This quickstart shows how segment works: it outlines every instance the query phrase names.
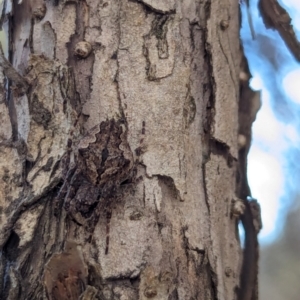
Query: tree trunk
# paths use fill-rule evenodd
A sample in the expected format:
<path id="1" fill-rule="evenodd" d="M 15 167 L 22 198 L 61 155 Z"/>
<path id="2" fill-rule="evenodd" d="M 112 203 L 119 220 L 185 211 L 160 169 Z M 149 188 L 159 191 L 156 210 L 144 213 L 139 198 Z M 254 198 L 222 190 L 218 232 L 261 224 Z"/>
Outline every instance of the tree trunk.
<path id="1" fill-rule="evenodd" d="M 22 77 L 2 65 L 6 77 L 1 73 L 2 90 L 0 104 L 1 140 L 0 148 L 1 262 L 0 299 L 237 299 L 241 289 L 242 253 L 236 223 L 244 205 L 237 200 L 245 188 L 245 160 L 250 142 L 250 126 L 239 135 L 244 165 L 238 163 L 239 102 L 241 51 L 239 41 L 239 1 L 158 0 L 64 1 L 14 0 L 11 7 L 9 0 L 4 2 L 2 22 L 9 35 L 9 61 Z M 239 113 L 250 125 L 257 111 L 248 118 L 247 110 Z M 248 84 L 248 70 L 244 70 L 243 79 Z"/>

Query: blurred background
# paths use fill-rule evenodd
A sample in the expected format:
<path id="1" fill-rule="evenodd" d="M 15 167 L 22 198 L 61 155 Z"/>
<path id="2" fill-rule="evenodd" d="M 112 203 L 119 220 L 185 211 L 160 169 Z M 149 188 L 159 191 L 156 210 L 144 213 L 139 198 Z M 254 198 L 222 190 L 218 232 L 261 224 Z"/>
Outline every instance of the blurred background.
<path id="1" fill-rule="evenodd" d="M 241 37 L 253 78 L 251 82 L 252 89 L 261 91 L 262 99 L 262 106 L 253 127 L 252 145 L 248 159 L 248 178 L 253 197 L 258 199 L 261 205 L 262 212 L 263 228 L 260 234 L 260 300 L 280 300 L 284 299 L 293 300 L 300 300 L 300 286 L 298 282 L 300 277 L 300 122 L 300 65 L 292 56 L 277 32 L 271 29 L 266 29 L 257 8 L 257 0 L 250 0 L 250 13 L 252 17 L 255 34 L 255 39 L 252 39 L 246 11 L 246 4 L 242 3 L 242 20 Z M 279 2 L 289 13 L 299 41 L 300 41 L 300 0 L 280 0 Z"/>

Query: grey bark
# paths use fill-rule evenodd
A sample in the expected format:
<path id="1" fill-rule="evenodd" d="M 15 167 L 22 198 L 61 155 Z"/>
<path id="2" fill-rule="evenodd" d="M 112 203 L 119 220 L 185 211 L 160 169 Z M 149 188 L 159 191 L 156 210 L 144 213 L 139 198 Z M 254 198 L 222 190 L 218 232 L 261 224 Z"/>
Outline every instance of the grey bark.
<path id="1" fill-rule="evenodd" d="M 155 0 L 133 1 L 44 1 L 36 0 L 10 3 L 4 0 L 2 26 L 8 29 L 9 47 L 9 61 L 29 86 L 25 91 L 1 75 L 2 88 L 0 122 L 0 145 L 1 267 L 1 298 L 9 299 L 237 299 L 242 262 L 242 253 L 237 230 L 237 221 L 244 208 L 236 198 L 240 188 L 236 181 L 238 172 L 246 172 L 238 166 L 239 148 L 247 148 L 250 143 L 250 132 L 239 132 L 239 100 L 240 78 L 248 83 L 249 74 L 240 72 L 242 53 L 239 42 L 239 12 L 238 1 Z M 253 118 L 245 119 L 250 125 Z"/>

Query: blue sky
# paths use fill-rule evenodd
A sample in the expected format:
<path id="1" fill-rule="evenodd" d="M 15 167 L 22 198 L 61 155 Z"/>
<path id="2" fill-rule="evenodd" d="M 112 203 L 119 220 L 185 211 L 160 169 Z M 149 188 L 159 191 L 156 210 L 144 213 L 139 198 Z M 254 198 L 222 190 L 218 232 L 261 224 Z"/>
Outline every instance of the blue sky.
<path id="1" fill-rule="evenodd" d="M 253 197 L 258 199 L 261 205 L 262 211 L 263 228 L 260 234 L 261 243 L 268 243 L 278 236 L 284 223 L 287 212 L 299 192 L 300 182 L 300 134 L 300 65 L 292 56 L 277 32 L 271 29 L 266 29 L 257 9 L 257 0 L 251 0 L 251 11 L 256 39 L 252 40 L 244 4 L 243 8 L 243 16 L 241 34 L 245 51 L 253 78 L 250 84 L 254 90 L 261 90 L 262 99 L 262 106 L 253 125 L 253 137 L 252 146 L 248 158 L 248 178 Z M 288 10 L 293 20 L 293 25 L 299 40 L 300 34 L 300 0 L 283 0 L 279 2 Z"/>

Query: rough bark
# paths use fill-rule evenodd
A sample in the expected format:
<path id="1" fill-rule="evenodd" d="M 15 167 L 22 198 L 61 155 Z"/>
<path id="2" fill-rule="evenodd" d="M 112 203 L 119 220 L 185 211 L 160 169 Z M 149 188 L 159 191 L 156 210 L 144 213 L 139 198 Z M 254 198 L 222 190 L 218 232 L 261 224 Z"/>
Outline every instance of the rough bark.
<path id="1" fill-rule="evenodd" d="M 0 133 L 2 140 L 0 146 L 1 240 L 1 298 L 11 299 L 237 299 L 242 261 L 242 254 L 237 231 L 237 220 L 240 210 L 236 208 L 237 173 L 241 170 L 238 166 L 238 134 L 240 70 L 241 52 L 239 42 L 239 12 L 238 1 L 146 0 L 100 1 L 24 1 L 20 4 L 15 0 L 10 7 L 9 1 L 4 1 L 2 21 L 10 39 L 9 60 L 28 85 L 28 89 L 21 88 L 12 80 L 7 81 L 1 72 L 1 95 Z M 244 138 L 250 143 L 250 134 Z"/>

